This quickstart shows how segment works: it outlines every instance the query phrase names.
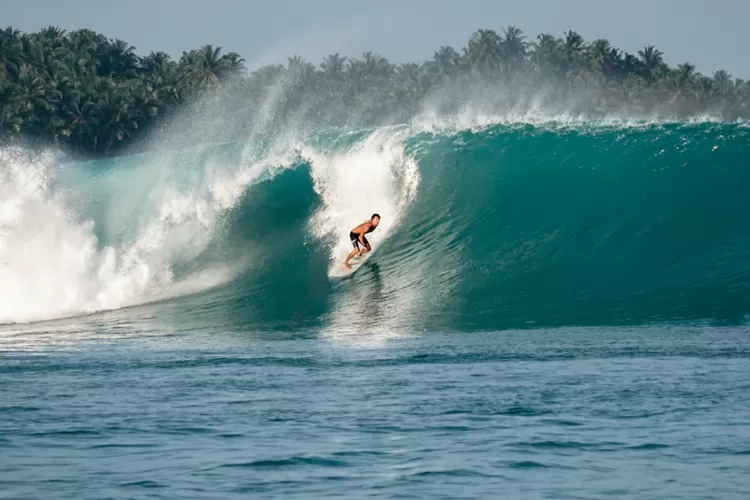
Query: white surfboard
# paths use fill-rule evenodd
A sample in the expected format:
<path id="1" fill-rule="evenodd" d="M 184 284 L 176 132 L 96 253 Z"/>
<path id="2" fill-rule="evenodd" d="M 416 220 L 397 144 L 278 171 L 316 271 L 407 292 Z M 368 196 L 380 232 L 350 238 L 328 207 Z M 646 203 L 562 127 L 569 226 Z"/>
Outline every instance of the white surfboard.
<path id="1" fill-rule="evenodd" d="M 334 265 L 332 269 L 330 269 L 328 275 L 332 278 L 341 278 L 349 276 L 355 272 L 369 257 L 371 255 L 371 251 L 363 256 L 356 256 L 352 258 L 349 262 L 351 269 L 344 268 L 343 262 L 339 262 Z"/>

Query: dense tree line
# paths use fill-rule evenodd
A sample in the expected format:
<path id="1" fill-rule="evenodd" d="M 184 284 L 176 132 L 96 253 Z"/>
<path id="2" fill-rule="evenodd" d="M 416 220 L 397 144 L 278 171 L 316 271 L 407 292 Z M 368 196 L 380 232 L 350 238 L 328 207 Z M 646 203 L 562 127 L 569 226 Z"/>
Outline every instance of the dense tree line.
<path id="1" fill-rule="evenodd" d="M 240 136 L 261 120 L 270 128 L 288 119 L 336 126 L 372 124 L 410 119 L 429 98 L 436 108 L 449 112 L 470 97 L 484 100 L 501 109 L 525 109 L 533 105 L 594 116 L 620 112 L 644 116 L 681 117 L 708 112 L 730 120 L 750 118 L 750 83 L 720 70 L 710 77 L 699 74 L 691 63 L 668 67 L 659 50 L 650 45 L 634 54 L 621 51 L 602 38 L 588 43 L 572 30 L 560 38 L 545 33 L 530 42 L 518 28 L 510 27 L 500 32 L 483 29 L 473 34 L 464 48 L 441 47 L 428 62 L 395 64 L 369 51 L 354 59 L 333 53 L 316 66 L 294 56 L 284 65 L 268 65 L 248 74 L 244 59 L 234 52 L 224 54 L 210 44 L 183 54 L 179 61 L 160 51 L 139 57 L 131 45 L 85 29 L 67 33 L 53 26 L 28 35 L 10 27 L 0 31 L 0 143 L 19 139 L 56 144 L 82 155 L 110 155 L 144 134 L 163 134 L 171 116 L 188 108 L 197 113 L 209 101 L 211 112 L 235 121 L 230 134 Z"/>

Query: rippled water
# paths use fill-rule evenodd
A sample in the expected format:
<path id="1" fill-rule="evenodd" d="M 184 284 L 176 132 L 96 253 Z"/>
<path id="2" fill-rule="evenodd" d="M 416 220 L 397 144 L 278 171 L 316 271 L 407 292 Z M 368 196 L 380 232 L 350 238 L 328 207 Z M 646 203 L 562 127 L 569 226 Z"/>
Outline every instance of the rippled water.
<path id="1" fill-rule="evenodd" d="M 429 333 L 401 335 L 365 331 L 351 336 L 328 332 L 274 333 L 178 330 L 134 320 L 125 314 L 83 327 L 72 323 L 3 330 L 0 357 L 0 498 L 178 498 L 182 499 L 271 498 L 702 498 L 745 499 L 750 497 L 750 342 L 749 328 L 680 327 L 555 329 L 476 333 Z"/>

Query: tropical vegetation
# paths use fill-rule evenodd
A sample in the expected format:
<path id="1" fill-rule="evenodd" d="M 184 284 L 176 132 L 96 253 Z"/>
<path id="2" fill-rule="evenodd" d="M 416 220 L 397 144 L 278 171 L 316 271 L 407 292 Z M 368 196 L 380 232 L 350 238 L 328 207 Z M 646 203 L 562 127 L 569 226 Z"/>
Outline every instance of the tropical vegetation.
<path id="1" fill-rule="evenodd" d="M 179 113 L 211 113 L 230 125 L 224 128 L 228 135 L 241 136 L 261 123 L 270 130 L 290 120 L 334 126 L 369 125 L 410 120 L 428 104 L 443 113 L 455 110 L 469 100 L 502 110 L 555 109 L 588 116 L 622 113 L 633 116 L 682 118 L 706 112 L 727 120 L 750 119 L 750 83 L 719 70 L 711 76 L 701 75 L 689 62 L 671 68 L 658 48 L 648 45 L 634 55 L 616 48 L 602 38 L 588 43 L 577 33 L 569 30 L 560 37 L 544 33 L 530 40 L 519 29 L 511 26 L 500 31 L 481 29 L 471 35 L 465 48 L 440 47 L 428 62 L 395 64 L 370 51 L 356 57 L 330 54 L 317 66 L 298 57 L 249 72 L 241 55 L 209 45 L 184 53 L 177 61 L 162 51 L 140 57 L 128 43 L 85 29 L 68 32 L 52 26 L 35 33 L 22 33 L 10 27 L 0 31 L 0 143 L 19 141 L 56 145 L 78 155 L 112 155 L 131 144 L 145 144 L 144 138 L 168 134 Z"/>

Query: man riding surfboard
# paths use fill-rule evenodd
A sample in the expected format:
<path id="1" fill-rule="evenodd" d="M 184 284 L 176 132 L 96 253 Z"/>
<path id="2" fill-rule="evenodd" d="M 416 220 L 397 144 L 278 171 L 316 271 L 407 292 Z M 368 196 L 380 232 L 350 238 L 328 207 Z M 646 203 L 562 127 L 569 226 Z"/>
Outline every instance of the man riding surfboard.
<path id="1" fill-rule="evenodd" d="M 344 267 L 351 269 L 349 262 L 355 255 L 360 256 L 370 251 L 371 251 L 371 246 L 365 235 L 375 230 L 379 224 L 380 220 L 380 215 L 376 213 L 371 216 L 370 219 L 352 229 L 349 235 L 354 248 L 347 257 L 344 263 Z M 360 249 L 360 244 L 364 247 Z"/>

